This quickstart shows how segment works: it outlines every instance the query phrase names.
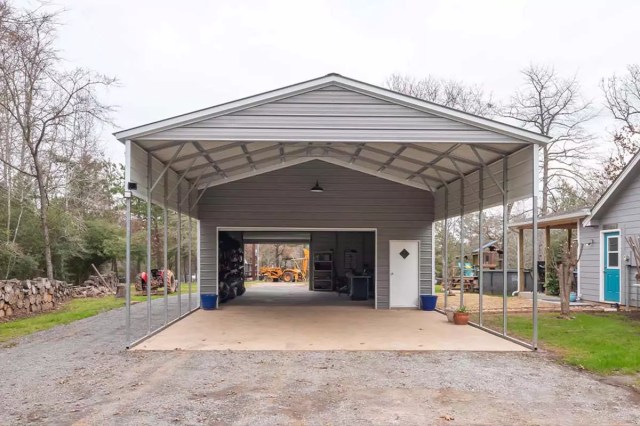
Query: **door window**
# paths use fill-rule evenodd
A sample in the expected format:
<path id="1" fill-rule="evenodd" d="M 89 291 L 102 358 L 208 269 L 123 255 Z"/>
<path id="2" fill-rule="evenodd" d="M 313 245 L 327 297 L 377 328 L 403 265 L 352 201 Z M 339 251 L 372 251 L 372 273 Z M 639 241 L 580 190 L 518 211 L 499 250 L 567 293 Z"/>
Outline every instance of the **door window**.
<path id="1" fill-rule="evenodd" d="M 619 249 L 619 236 L 607 236 L 607 268 L 619 268 L 619 258 L 620 254 Z"/>

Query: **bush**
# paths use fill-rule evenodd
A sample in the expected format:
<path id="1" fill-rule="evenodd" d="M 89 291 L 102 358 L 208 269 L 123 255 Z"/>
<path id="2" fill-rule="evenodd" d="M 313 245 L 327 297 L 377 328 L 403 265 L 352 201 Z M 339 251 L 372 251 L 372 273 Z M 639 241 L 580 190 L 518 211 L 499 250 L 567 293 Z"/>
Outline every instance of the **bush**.
<path id="1" fill-rule="evenodd" d="M 553 295 L 555 296 L 559 295 L 559 282 L 558 278 L 554 275 L 551 275 L 545 284 L 545 293 L 549 295 Z"/>

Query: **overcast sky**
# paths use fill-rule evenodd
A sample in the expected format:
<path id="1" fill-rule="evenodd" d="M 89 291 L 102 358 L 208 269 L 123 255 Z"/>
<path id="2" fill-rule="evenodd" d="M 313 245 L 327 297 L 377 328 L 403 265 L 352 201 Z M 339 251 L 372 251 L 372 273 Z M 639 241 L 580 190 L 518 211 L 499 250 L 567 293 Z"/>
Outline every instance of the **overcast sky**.
<path id="1" fill-rule="evenodd" d="M 394 73 L 451 78 L 482 86 L 497 99 L 507 98 L 521 82 L 519 70 L 533 62 L 553 65 L 563 75 L 577 74 L 586 96 L 601 107 L 599 82 L 602 77 L 623 72 L 627 64 L 640 62 L 638 18 L 640 14 L 640 1 L 548 0 L 460 1 L 338 1 L 102 0 L 58 0 L 54 3 L 65 9 L 59 44 L 63 55 L 70 64 L 86 67 L 119 78 L 120 86 L 111 90 L 104 99 L 119 108 L 114 116 L 117 128 L 106 128 L 102 137 L 109 156 L 121 162 L 124 148 L 111 136 L 111 132 L 335 72 L 370 83 L 382 85 L 389 74 Z M 604 138 L 613 125 L 604 113 L 591 127 Z M 17 3 L 34 5 L 34 1 L 26 0 Z"/>

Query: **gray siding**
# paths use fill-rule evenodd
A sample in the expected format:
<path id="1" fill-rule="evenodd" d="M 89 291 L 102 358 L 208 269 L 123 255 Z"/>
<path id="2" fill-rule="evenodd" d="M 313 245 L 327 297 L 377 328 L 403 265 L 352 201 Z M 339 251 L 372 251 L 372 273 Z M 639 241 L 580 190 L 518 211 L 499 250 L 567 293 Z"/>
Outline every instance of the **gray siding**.
<path id="1" fill-rule="evenodd" d="M 604 227 L 615 225 L 621 231 L 621 253 L 630 257 L 632 266 L 636 265 L 625 237 L 640 235 L 640 171 L 637 167 L 626 177 L 624 186 L 619 187 L 617 193 L 612 196 L 605 207 L 599 212 L 596 225 L 581 229 L 580 234 L 581 243 L 586 243 L 593 239 L 593 246 L 584 249 L 580 263 L 580 275 L 581 291 L 585 300 L 599 301 L 602 270 L 600 257 L 602 249 L 601 238 L 601 232 Z M 635 277 L 636 271 L 635 267 L 623 266 L 621 270 L 621 302 L 625 305 L 630 292 L 631 305 L 638 306 L 640 289 L 634 285 L 639 284 Z"/>
<path id="2" fill-rule="evenodd" d="M 223 140 L 240 139 L 250 141 L 314 141 L 421 142 L 484 142 L 515 143 L 511 137 L 431 114 L 336 86 L 315 90 L 245 109 L 223 116 L 211 118 L 177 128 L 158 132 L 142 139 L 147 140 Z"/>
<path id="3" fill-rule="evenodd" d="M 378 284 L 377 304 L 379 308 L 387 308 L 389 304 L 389 239 L 416 239 L 421 241 L 421 293 L 431 293 L 431 234 L 434 210 L 432 193 L 320 161 L 306 163 L 210 188 L 199 202 L 198 211 L 201 224 L 201 292 L 215 292 L 217 284 L 216 227 L 239 227 L 322 228 L 331 229 L 342 228 L 377 229 L 377 250 L 376 269 Z M 324 193 L 313 193 L 309 191 L 317 179 L 324 188 Z"/>

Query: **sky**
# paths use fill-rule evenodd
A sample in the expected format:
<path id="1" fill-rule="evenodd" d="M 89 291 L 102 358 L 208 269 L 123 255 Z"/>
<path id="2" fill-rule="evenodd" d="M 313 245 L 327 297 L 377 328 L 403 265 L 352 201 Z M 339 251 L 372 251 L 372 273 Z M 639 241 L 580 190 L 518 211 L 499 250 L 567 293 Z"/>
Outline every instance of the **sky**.
<path id="1" fill-rule="evenodd" d="M 640 1 L 503 0 L 389 1 L 368 0 L 344 1 L 100 0 L 54 0 L 48 7 L 63 9 L 58 44 L 61 54 L 70 66 L 82 66 L 118 79 L 119 84 L 103 95 L 104 101 L 116 107 L 113 119 L 115 126 L 105 125 L 101 136 L 106 154 L 116 161 L 124 161 L 124 147 L 111 136 L 112 132 L 299 82 L 334 72 L 380 86 L 391 73 L 454 79 L 481 86 L 498 100 L 508 98 L 523 82 L 519 70 L 532 63 L 554 66 L 560 75 L 579 77 L 586 100 L 592 100 L 597 110 L 604 108 L 599 85 L 601 79 L 614 73 L 622 74 L 629 63 L 640 63 L 640 52 L 635 45 L 640 35 L 637 19 L 640 14 Z M 605 110 L 588 128 L 603 141 L 614 127 Z M 36 5 L 33 0 L 15 1 L 16 5 Z"/>

